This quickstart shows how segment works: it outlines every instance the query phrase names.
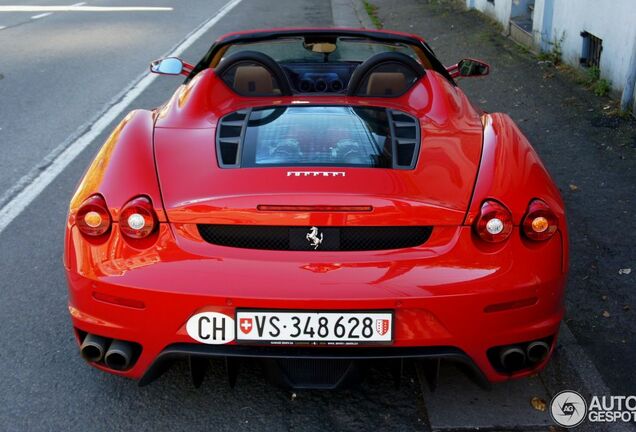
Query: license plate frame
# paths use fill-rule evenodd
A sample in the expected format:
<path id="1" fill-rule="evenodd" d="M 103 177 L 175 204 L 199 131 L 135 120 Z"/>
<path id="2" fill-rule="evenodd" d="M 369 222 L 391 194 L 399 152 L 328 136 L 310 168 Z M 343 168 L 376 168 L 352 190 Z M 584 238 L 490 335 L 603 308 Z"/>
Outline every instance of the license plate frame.
<path id="1" fill-rule="evenodd" d="M 337 346 L 383 345 L 392 345 L 394 341 L 395 314 L 393 310 L 384 309 L 380 310 L 318 310 L 296 309 L 262 309 L 243 308 L 235 310 L 235 344 L 252 345 L 301 345 L 314 346 L 318 345 Z M 362 316 L 372 318 L 373 322 L 373 335 L 377 333 L 375 319 L 389 319 L 389 328 L 384 335 L 379 338 L 361 338 L 354 340 L 350 338 L 333 338 L 334 334 L 332 323 L 338 319 L 332 317 L 329 326 L 329 338 L 298 339 L 290 338 L 268 338 L 264 337 L 248 338 L 240 328 L 242 322 L 241 318 L 253 318 L 253 326 L 256 327 L 254 315 L 276 316 L 280 318 L 280 315 L 298 316 L 311 315 L 314 319 L 314 326 L 320 316 L 340 316 L 349 318 Z M 303 325 L 307 321 L 302 321 Z"/>

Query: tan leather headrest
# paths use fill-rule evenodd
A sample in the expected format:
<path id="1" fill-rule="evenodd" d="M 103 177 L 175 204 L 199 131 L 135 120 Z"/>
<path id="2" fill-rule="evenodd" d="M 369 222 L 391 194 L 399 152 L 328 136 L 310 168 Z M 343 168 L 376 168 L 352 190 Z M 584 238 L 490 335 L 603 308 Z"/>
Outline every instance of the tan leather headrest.
<path id="1" fill-rule="evenodd" d="M 240 94 L 272 94 L 274 91 L 272 77 L 269 71 L 263 67 L 254 65 L 255 66 L 238 66 L 236 69 L 233 88 Z"/>
<path id="2" fill-rule="evenodd" d="M 404 92 L 406 85 L 406 79 L 403 73 L 399 72 L 374 72 L 369 76 L 367 87 L 367 96 L 377 96 L 381 97 L 392 96 L 396 96 Z"/>

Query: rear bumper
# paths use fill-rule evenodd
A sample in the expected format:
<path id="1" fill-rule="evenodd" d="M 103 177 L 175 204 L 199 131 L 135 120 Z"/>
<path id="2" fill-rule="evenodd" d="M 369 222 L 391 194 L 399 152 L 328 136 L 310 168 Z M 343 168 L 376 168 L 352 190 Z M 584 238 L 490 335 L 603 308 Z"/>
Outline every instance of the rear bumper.
<path id="1" fill-rule="evenodd" d="M 341 358 L 374 358 L 380 352 L 387 358 L 451 358 L 470 365 L 489 381 L 495 382 L 528 375 L 543 367 L 548 359 L 512 375 L 498 371 L 488 358 L 487 351 L 493 347 L 552 337 L 553 346 L 563 314 L 563 294 L 566 278 L 562 239 L 560 233 L 544 244 L 527 244 L 516 231 L 504 245 L 486 249 L 475 243 L 469 227 L 437 227 L 425 246 L 406 250 L 353 253 L 252 251 L 212 246 L 197 239 L 187 228 L 162 224 L 157 242 L 153 247 L 142 251 L 129 247 L 114 228 L 109 240 L 101 245 L 89 244 L 72 227 L 68 236 L 66 252 L 70 310 L 74 326 L 78 331 L 139 343 L 143 349 L 133 366 L 126 371 L 114 371 L 101 364 L 92 364 L 98 368 L 145 382 L 154 376 L 164 360 L 176 357 L 299 357 L 321 358 L 334 352 Z M 395 314 L 394 342 L 390 347 L 281 347 L 236 345 L 210 346 L 197 344 L 186 334 L 185 323 L 195 312 L 214 311 L 233 317 L 236 308 L 331 310 L 393 310 Z"/>

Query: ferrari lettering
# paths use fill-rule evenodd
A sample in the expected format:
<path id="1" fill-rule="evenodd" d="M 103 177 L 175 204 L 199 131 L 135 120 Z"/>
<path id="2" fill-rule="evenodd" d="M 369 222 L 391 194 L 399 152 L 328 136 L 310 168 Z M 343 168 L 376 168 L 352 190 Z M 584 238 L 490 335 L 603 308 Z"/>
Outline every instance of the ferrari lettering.
<path id="1" fill-rule="evenodd" d="M 339 171 L 287 171 L 287 177 L 345 177 L 346 173 Z"/>
<path id="2" fill-rule="evenodd" d="M 228 316 L 217 312 L 204 312 L 192 316 L 188 321 L 186 325 L 186 331 L 191 338 L 199 342 L 207 344 L 224 344 L 234 340 L 234 320 Z"/>

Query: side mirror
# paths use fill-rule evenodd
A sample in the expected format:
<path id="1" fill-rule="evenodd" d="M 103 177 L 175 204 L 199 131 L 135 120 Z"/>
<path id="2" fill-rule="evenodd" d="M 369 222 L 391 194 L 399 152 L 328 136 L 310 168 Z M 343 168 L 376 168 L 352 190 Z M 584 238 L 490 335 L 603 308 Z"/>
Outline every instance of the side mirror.
<path id="1" fill-rule="evenodd" d="M 467 77 L 484 76 L 489 74 L 490 66 L 486 63 L 479 60 L 473 59 L 464 59 L 455 65 L 448 67 L 447 70 L 453 78 L 460 77 Z"/>
<path id="2" fill-rule="evenodd" d="M 150 65 L 150 71 L 154 73 L 166 75 L 181 75 L 184 71 L 184 64 L 181 59 L 174 57 L 170 57 L 166 58 L 160 59 L 153 61 Z"/>

